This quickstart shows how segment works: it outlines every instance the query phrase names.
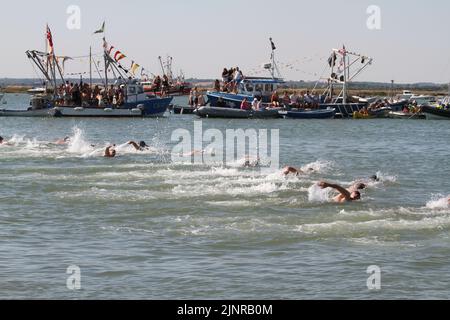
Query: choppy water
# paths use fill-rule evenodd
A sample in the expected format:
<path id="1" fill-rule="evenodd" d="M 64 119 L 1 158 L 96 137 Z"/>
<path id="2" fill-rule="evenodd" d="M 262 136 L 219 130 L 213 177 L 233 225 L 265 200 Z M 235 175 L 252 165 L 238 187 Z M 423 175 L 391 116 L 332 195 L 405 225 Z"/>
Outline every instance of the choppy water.
<path id="1" fill-rule="evenodd" d="M 194 116 L 170 116 L 165 119 L 124 119 L 108 120 L 40 119 L 0 118 L 0 135 L 13 142 L 13 146 L 0 146 L 0 298 L 30 298 L 221 299 L 343 299 L 450 298 L 450 210 L 445 198 L 450 193 L 449 122 L 385 120 L 363 121 L 338 120 L 326 121 L 297 121 L 285 120 L 253 121 L 205 120 L 202 127 L 224 129 L 231 128 L 280 129 L 281 164 L 316 169 L 315 173 L 299 178 L 286 178 L 278 171 L 264 175 L 256 168 L 241 168 L 237 163 L 228 167 L 171 164 L 170 153 L 174 143 L 169 140 L 173 131 L 181 127 L 193 131 Z M 328 202 L 325 194 L 314 186 L 316 182 L 325 179 L 344 184 L 379 173 L 381 180 L 363 193 L 363 202 L 341 205 Z M 74 264 L 81 268 L 81 290 L 74 292 L 66 288 L 66 268 Z M 368 291 L 366 268 L 377 264 L 382 270 L 382 290 Z M 122 145 L 129 140 L 144 140 L 152 147 L 142 154 Z M 109 143 L 119 144 L 117 159 L 101 158 L 102 147 Z M 27 96 L 7 95 L 8 108 L 19 108 L 27 104 Z M 67 146 L 58 146 L 51 143 L 69 134 L 73 142 Z"/>

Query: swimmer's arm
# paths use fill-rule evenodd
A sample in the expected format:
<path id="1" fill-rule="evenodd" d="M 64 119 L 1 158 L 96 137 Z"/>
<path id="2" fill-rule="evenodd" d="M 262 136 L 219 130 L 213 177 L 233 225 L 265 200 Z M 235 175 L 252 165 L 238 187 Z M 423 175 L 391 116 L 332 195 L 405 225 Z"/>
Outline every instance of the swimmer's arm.
<path id="1" fill-rule="evenodd" d="M 137 143 L 133 141 L 129 141 L 131 142 L 128 142 L 128 144 L 133 146 L 136 150 L 140 150 L 140 148 L 137 144 Z"/>
<path id="2" fill-rule="evenodd" d="M 331 188 L 336 190 L 347 200 L 351 200 L 351 193 L 346 189 L 341 186 L 334 184 L 330 184 L 326 182 L 320 182 L 319 185 L 322 189 Z"/>

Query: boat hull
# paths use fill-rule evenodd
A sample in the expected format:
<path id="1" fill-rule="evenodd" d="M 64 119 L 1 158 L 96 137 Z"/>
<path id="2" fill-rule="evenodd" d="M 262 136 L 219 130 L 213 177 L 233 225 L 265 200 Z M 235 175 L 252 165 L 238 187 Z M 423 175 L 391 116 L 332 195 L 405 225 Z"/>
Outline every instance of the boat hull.
<path id="1" fill-rule="evenodd" d="M 163 117 L 172 100 L 171 96 L 170 98 L 163 98 L 149 99 L 145 101 L 126 104 L 120 108 L 115 108 L 111 106 L 108 106 L 104 108 L 92 107 L 59 106 L 54 108 L 34 110 L 10 110 L 0 109 L 0 116 L 21 117 L 91 117 L 114 118 L 157 117 Z"/>
<path id="2" fill-rule="evenodd" d="M 216 107 L 201 107 L 195 112 L 197 116 L 204 118 L 218 118 L 241 119 L 270 119 L 279 118 L 279 109 L 271 109 L 254 111 L 254 110 L 249 111 L 237 109 Z"/>
<path id="3" fill-rule="evenodd" d="M 0 117 L 50 117 L 54 116 L 53 109 L 49 109 L 29 110 L 14 110 L 0 109 Z"/>
<path id="4" fill-rule="evenodd" d="M 394 112 L 394 111 L 389 113 L 388 117 L 392 119 L 411 119 L 422 120 L 426 119 L 426 118 L 425 114 L 420 113 L 418 114 L 407 113 L 401 112 Z"/>
<path id="5" fill-rule="evenodd" d="M 425 117 L 429 120 L 450 120 L 450 109 L 444 110 L 445 109 L 440 109 L 433 107 L 425 106 L 423 107 L 422 108 L 422 112 L 427 116 Z"/>
<path id="6" fill-rule="evenodd" d="M 295 119 L 330 119 L 334 118 L 336 114 L 336 110 L 334 109 L 329 109 L 327 110 L 321 110 L 299 111 L 288 111 L 280 112 L 280 114 L 286 118 Z"/>
<path id="7" fill-rule="evenodd" d="M 335 109 L 336 111 L 336 116 L 351 118 L 353 117 L 354 112 L 360 112 L 363 108 L 367 106 L 367 103 L 350 103 L 344 104 L 337 103 L 333 104 L 320 104 L 319 107 L 321 109 Z"/>

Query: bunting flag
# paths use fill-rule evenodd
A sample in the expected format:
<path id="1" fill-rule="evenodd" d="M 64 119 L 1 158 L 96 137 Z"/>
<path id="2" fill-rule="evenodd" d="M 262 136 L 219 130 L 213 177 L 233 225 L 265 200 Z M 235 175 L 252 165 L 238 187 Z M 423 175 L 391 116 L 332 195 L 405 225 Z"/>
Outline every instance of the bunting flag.
<path id="1" fill-rule="evenodd" d="M 114 59 L 117 63 L 118 62 L 126 57 L 124 54 L 119 51 L 116 51 L 115 56 L 114 54 Z M 113 46 L 111 49 L 112 51 Z"/>
<path id="2" fill-rule="evenodd" d="M 270 38 L 271 46 L 273 51 L 276 50 L 276 47 L 272 39 L 273 38 Z"/>
<path id="3" fill-rule="evenodd" d="M 132 60 L 131 70 L 132 71 L 130 71 L 133 76 L 135 75 L 136 71 L 140 66 L 140 65 L 136 63 L 133 61 Z"/>
<path id="4" fill-rule="evenodd" d="M 102 27 L 98 30 L 94 32 L 94 34 L 98 34 L 106 32 L 105 31 L 105 22 L 103 22 Z"/>
<path id="5" fill-rule="evenodd" d="M 344 44 L 343 47 L 343 48 L 339 50 L 339 53 L 342 55 L 346 55 L 347 53 L 345 46 Z"/>
<path id="6" fill-rule="evenodd" d="M 47 26 L 47 32 L 46 37 L 47 35 L 48 51 L 49 49 L 48 53 L 51 55 L 53 55 L 54 51 L 53 40 L 51 31 L 48 25 Z"/>

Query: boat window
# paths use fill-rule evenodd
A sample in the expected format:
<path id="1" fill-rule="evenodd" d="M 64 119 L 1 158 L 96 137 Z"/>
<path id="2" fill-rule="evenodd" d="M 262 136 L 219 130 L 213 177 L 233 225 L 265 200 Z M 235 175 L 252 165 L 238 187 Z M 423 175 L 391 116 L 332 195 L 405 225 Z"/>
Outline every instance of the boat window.
<path id="1" fill-rule="evenodd" d="M 131 94 L 136 94 L 136 88 L 133 86 L 132 86 L 128 88 L 128 93 Z"/>
<path id="2" fill-rule="evenodd" d="M 253 88 L 254 90 L 252 83 L 246 83 L 245 86 L 246 91 L 251 92 L 253 92 Z"/>
<path id="3" fill-rule="evenodd" d="M 265 91 L 268 92 L 272 92 L 273 90 L 272 91 L 273 86 L 269 84 L 266 84 L 265 87 Z"/>
<path id="4" fill-rule="evenodd" d="M 255 91 L 260 92 L 264 91 L 263 90 L 263 85 L 261 84 L 256 84 Z"/>
<path id="5" fill-rule="evenodd" d="M 138 94 L 143 94 L 144 92 L 143 87 L 139 86 L 138 89 Z"/>

